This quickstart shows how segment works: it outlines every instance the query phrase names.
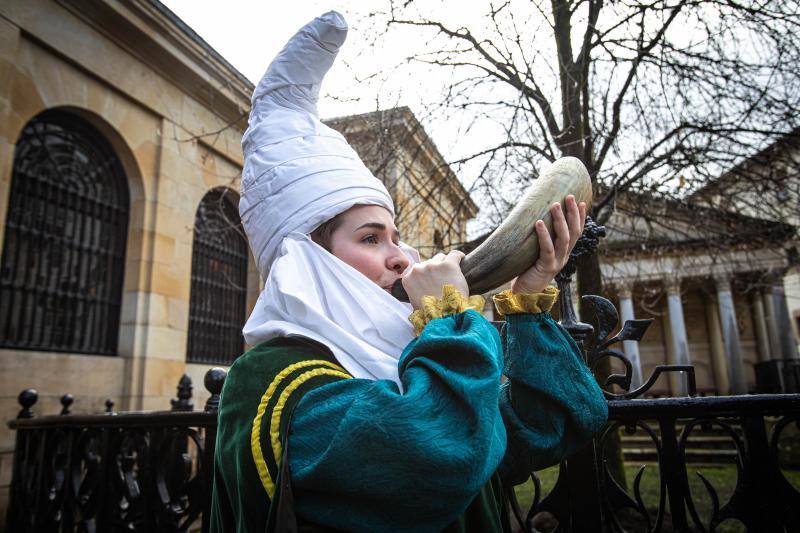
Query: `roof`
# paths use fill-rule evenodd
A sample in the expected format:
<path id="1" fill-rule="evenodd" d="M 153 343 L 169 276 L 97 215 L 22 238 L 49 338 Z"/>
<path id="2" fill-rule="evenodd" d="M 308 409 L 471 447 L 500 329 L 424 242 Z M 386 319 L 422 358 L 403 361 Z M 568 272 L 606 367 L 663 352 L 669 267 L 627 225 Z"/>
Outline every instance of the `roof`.
<path id="1" fill-rule="evenodd" d="M 795 128 L 794 130 L 782 135 L 776 140 L 754 154 L 744 159 L 725 172 L 715 179 L 710 180 L 688 197 L 692 201 L 718 193 L 720 190 L 731 182 L 740 180 L 743 175 L 746 175 L 753 165 L 765 164 L 774 159 L 774 155 L 786 147 L 796 146 L 800 146 L 800 128 Z"/>
<path id="2" fill-rule="evenodd" d="M 792 225 L 767 219 L 762 219 L 695 203 L 691 201 L 660 197 L 650 194 L 626 191 L 617 195 L 614 213 L 605 224 L 608 230 L 608 237 L 600 244 L 606 253 L 670 251 L 697 249 L 757 248 L 768 245 L 781 245 L 797 237 L 797 227 Z"/>

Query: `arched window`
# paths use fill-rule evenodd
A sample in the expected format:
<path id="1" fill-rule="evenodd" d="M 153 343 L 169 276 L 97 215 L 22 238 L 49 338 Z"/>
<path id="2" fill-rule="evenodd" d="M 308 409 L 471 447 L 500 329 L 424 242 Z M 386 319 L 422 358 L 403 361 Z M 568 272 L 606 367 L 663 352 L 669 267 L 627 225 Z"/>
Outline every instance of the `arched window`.
<path id="1" fill-rule="evenodd" d="M 216 189 L 207 193 L 200 202 L 195 219 L 192 259 L 191 286 L 187 356 L 187 362 L 230 364 L 242 353 L 243 347 L 242 329 L 245 319 L 248 254 L 247 247 L 237 209 L 226 189 Z"/>
<path id="2" fill-rule="evenodd" d="M 0 273 L 0 346 L 7 348 L 97 354 L 116 354 L 117 347 L 129 208 L 129 196 L 127 180 L 119 160 L 108 142 L 95 128 L 75 115 L 59 111 L 49 111 L 39 115 L 27 124 L 16 144 Z"/>

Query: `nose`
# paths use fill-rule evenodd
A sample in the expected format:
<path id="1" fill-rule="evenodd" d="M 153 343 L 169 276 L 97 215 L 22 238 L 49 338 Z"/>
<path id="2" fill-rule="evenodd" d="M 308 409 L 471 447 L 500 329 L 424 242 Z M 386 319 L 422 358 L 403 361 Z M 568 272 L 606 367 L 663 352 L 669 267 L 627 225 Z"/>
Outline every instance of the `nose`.
<path id="1" fill-rule="evenodd" d="M 410 262 L 408 258 L 399 246 L 393 244 L 392 248 L 392 252 L 387 259 L 387 268 L 400 274 L 404 272 L 408 266 Z"/>

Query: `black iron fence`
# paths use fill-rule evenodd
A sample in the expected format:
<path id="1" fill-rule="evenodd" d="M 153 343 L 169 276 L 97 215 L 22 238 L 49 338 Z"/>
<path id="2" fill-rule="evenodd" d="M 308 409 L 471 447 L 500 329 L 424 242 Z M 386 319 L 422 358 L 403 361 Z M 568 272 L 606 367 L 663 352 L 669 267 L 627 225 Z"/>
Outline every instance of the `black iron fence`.
<path id="1" fill-rule="evenodd" d="M 751 532 L 800 531 L 800 493 L 784 476 L 782 466 L 797 468 L 797 450 L 780 442 L 784 433 L 800 422 L 800 395 L 754 395 L 726 397 L 609 400 L 609 424 L 593 443 L 561 464 L 555 486 L 545 495 L 536 472 L 531 474 L 534 488 L 532 501 L 512 502 L 513 515 L 525 531 L 534 531 L 535 517 L 547 512 L 563 531 L 715 531 L 724 520 L 735 519 Z M 210 502 L 217 404 L 225 373 L 213 368 L 204 380 L 211 396 L 203 411 L 186 411 L 188 383 L 183 379 L 172 411 L 115 413 L 109 403 L 107 413 L 91 415 L 70 414 L 71 396 L 62 397 L 62 414 L 33 418 L 36 391 L 24 390 L 19 397 L 22 408 L 18 418 L 9 424 L 17 434 L 7 531 L 186 531 L 191 528 L 205 530 Z M 719 487 L 700 473 L 695 473 L 686 452 L 694 435 L 714 426 L 727 435 L 735 454 L 727 460 L 736 468 L 735 487 Z M 658 455 L 654 463 L 641 466 L 627 488 L 609 470 L 608 441 L 619 433 L 648 435 Z M 642 478 L 649 468 L 657 478 L 657 501 L 647 503 L 641 489 Z M 697 498 L 711 499 L 711 512 L 704 516 L 698 511 Z M 704 494 L 693 493 L 688 479 L 694 475 L 701 479 Z M 720 499 L 720 488 L 731 494 Z"/>
<path id="2" fill-rule="evenodd" d="M 800 463 L 800 446 L 787 445 L 784 436 L 800 427 L 800 394 L 770 394 L 729 397 L 695 397 L 694 370 L 691 366 L 661 365 L 643 385 L 631 391 L 632 363 L 612 346 L 621 341 L 642 339 L 650 321 L 630 320 L 617 329 L 617 309 L 606 299 L 587 295 L 582 302 L 596 319 L 593 326 L 578 322 L 571 303 L 569 279 L 574 271 L 574 259 L 559 276 L 561 323 L 585 350 L 590 368 L 611 357 L 624 363 L 625 374 L 612 374 L 605 379 L 609 404 L 609 423 L 601 434 L 576 454 L 561 463 L 554 486 L 544 495 L 538 473 L 531 473 L 532 500 L 519 503 L 512 492 L 511 510 L 519 528 L 533 533 L 536 519 L 547 514 L 558 531 L 588 532 L 607 531 L 716 531 L 724 521 L 734 519 L 750 532 L 800 531 L 800 494 L 785 475 L 787 467 Z M 202 412 L 192 411 L 190 382 L 183 378 L 170 412 L 114 413 L 112 403 L 103 415 L 70 415 L 72 396 L 62 397 L 62 414 L 34 418 L 35 390 L 20 393 L 21 412 L 9 426 L 17 432 L 7 529 L 14 532 L 37 531 L 184 531 L 197 528 L 207 531 L 211 494 L 217 408 L 225 374 L 221 369 L 211 369 L 204 380 L 211 397 Z M 688 447 L 696 434 L 713 429 L 730 443 L 729 463 L 736 470 L 735 481 L 723 495 L 716 481 L 690 472 Z M 654 450 L 654 460 L 634 474 L 630 486 L 614 477 L 612 465 L 619 462 L 619 448 L 612 446 L 621 433 L 644 435 Z M 686 382 L 689 397 L 641 400 L 660 374 L 676 371 Z M 591 254 L 603 229 L 588 223 L 586 233 L 573 255 Z M 655 501 L 646 502 L 642 481 L 648 470 L 656 471 Z M 711 501 L 705 514 L 698 510 L 698 499 Z M 703 494 L 689 482 L 696 475 Z"/>
<path id="3" fill-rule="evenodd" d="M 62 414 L 34 418 L 32 409 L 37 400 L 36 390 L 24 390 L 18 398 L 22 408 L 17 419 L 8 424 L 17 431 L 7 525 L 8 532 L 41 532 L 185 531 L 195 526 L 206 532 L 212 485 L 213 459 L 219 397 L 226 374 L 223 369 L 210 369 L 204 382 L 211 395 L 203 411 L 191 411 L 191 381 L 184 375 L 178 387 L 178 399 L 173 401 L 172 411 L 115 413 L 109 400 L 105 414 L 86 415 L 70 414 L 71 395 L 62 396 Z"/>
<path id="4" fill-rule="evenodd" d="M 727 531 L 771 532 L 800 531 L 800 493 L 783 474 L 788 468 L 796 468 L 796 451 L 782 439 L 788 427 L 797 425 L 800 418 L 800 395 L 755 395 L 747 396 L 642 400 L 610 400 L 609 405 L 609 423 L 603 432 L 583 451 L 562 463 L 555 486 L 547 495 L 543 495 L 538 474 L 532 474 L 534 489 L 533 502 L 512 503 L 514 514 L 526 531 L 534 531 L 534 519 L 541 513 L 549 513 L 564 531 L 656 532 L 667 531 L 716 531 L 723 522 L 729 524 Z M 701 467 L 689 463 L 687 449 L 695 435 L 710 428 L 717 428 L 727 435 L 735 453 L 727 459 L 736 469 L 734 486 L 720 487 L 718 482 L 704 477 Z M 637 432 L 649 436 L 657 452 L 655 464 L 641 465 L 632 480 L 631 487 L 624 487 L 611 473 L 606 445 L 620 431 L 630 434 Z M 641 482 L 648 468 L 654 472 L 657 496 L 654 501 L 646 501 Z M 698 500 L 710 501 L 706 514 L 699 511 Z M 701 483 L 690 484 L 690 476 L 697 476 Z M 728 493 L 728 497 L 720 498 L 720 491 Z"/>

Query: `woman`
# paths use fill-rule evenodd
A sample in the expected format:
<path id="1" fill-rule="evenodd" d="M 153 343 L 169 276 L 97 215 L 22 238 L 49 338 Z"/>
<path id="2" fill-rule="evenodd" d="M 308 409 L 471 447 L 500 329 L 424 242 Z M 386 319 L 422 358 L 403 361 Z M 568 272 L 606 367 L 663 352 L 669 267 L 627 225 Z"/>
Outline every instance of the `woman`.
<path id="1" fill-rule="evenodd" d="M 505 491 L 535 469 L 554 464 L 590 439 L 606 422 L 606 403 L 572 340 L 548 315 L 558 291 L 547 286 L 565 262 L 581 231 L 586 207 L 566 198 L 566 217 L 557 203 L 552 206 L 555 242 L 541 221 L 536 222 L 542 257 L 494 302 L 507 321 L 503 340 L 481 313 L 483 298 L 471 296 L 458 266 L 463 254 L 454 251 L 420 263 L 414 251 L 399 240 L 389 192 L 364 166 L 341 135 L 320 123 L 315 109 L 320 85 L 348 30 L 341 16 L 331 11 L 302 28 L 273 61 L 254 93 L 249 127 L 242 141 L 245 154 L 240 211 L 265 287 L 243 332 L 252 348 L 232 365 L 222 393 L 216 451 L 212 531 L 271 531 L 289 527 L 296 513 L 299 524 L 316 529 L 359 531 L 509 531 Z M 400 303 L 389 294 L 389 287 L 401 278 L 412 304 Z"/>

